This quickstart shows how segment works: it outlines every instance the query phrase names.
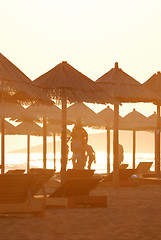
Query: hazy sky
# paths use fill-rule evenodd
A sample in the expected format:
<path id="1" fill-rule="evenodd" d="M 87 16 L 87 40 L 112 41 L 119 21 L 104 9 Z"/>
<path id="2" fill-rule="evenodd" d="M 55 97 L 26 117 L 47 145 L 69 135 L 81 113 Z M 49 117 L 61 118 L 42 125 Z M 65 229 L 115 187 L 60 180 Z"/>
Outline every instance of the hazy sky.
<path id="1" fill-rule="evenodd" d="M 1 53 L 3 54 L 25 73 L 27 76 L 33 80 L 45 72 L 49 70 L 64 60 L 93 80 L 95 80 L 113 67 L 115 62 L 118 61 L 120 68 L 140 82 L 142 83 L 155 73 L 161 69 L 161 0 L 100 0 L 40 0 L 0 0 L 0 31 L 1 35 L 0 40 Z M 120 108 L 121 115 L 125 115 L 134 107 L 141 112 L 146 115 L 152 114 L 156 107 L 151 104 L 139 104 L 135 105 L 127 104 Z"/>

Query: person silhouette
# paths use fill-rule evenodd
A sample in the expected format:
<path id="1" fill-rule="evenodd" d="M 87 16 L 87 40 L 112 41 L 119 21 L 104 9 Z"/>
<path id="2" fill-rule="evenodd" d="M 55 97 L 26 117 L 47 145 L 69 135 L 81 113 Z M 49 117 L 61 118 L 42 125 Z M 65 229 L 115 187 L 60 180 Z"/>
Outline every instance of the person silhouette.
<path id="1" fill-rule="evenodd" d="M 85 156 L 86 147 L 88 139 L 88 135 L 86 131 L 82 126 L 82 124 L 80 120 L 78 119 L 76 122 L 71 134 L 72 139 L 71 142 L 71 150 L 73 153 L 72 160 L 73 164 L 73 168 L 82 169 L 84 169 L 86 161 L 86 154 Z"/>

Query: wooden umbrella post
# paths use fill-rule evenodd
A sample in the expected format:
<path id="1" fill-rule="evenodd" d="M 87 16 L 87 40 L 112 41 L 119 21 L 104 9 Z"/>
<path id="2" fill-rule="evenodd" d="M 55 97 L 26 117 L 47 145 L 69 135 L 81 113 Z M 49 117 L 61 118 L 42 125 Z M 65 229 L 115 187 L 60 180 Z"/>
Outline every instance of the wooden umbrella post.
<path id="1" fill-rule="evenodd" d="M 30 135 L 27 135 L 27 173 L 30 169 Z"/>
<path id="2" fill-rule="evenodd" d="M 135 161 L 136 147 L 136 132 L 134 129 L 133 134 L 133 169 L 135 169 Z"/>
<path id="3" fill-rule="evenodd" d="M 118 132 L 119 126 L 118 128 L 119 122 L 119 105 L 114 105 L 114 141 L 113 145 L 114 143 L 113 150 L 114 148 L 113 155 L 114 153 L 113 166 L 113 186 L 114 188 L 118 188 L 119 186 L 119 167 L 118 150 L 118 142 L 119 144 L 118 137 Z"/>
<path id="4" fill-rule="evenodd" d="M 155 174 L 157 171 L 157 136 L 156 132 L 157 132 L 155 129 L 154 134 L 154 141 L 155 145 L 154 143 L 155 150 L 154 148 L 155 152 Z"/>
<path id="5" fill-rule="evenodd" d="M 107 174 L 110 174 L 110 129 L 107 129 Z"/>
<path id="6" fill-rule="evenodd" d="M 156 138 L 156 173 L 157 177 L 160 177 L 160 105 L 157 105 L 157 123 Z"/>
<path id="7" fill-rule="evenodd" d="M 66 178 L 66 173 L 67 157 L 67 132 L 66 128 L 67 116 L 67 101 L 65 95 L 63 95 L 62 98 L 62 125 L 61 142 L 61 181 L 62 183 L 65 182 Z"/>
<path id="8" fill-rule="evenodd" d="M 53 152 L 54 158 L 53 156 L 54 168 L 55 172 L 56 170 L 56 135 L 54 132 L 53 137 Z"/>
<path id="9" fill-rule="evenodd" d="M 5 138 L 4 131 L 5 125 L 4 118 L 1 118 L 1 174 L 4 174 L 5 170 Z"/>
<path id="10" fill-rule="evenodd" d="M 43 168 L 46 169 L 46 163 L 47 157 L 46 159 L 46 154 L 47 150 L 46 152 L 47 144 L 46 129 L 46 120 L 44 116 L 43 119 Z"/>

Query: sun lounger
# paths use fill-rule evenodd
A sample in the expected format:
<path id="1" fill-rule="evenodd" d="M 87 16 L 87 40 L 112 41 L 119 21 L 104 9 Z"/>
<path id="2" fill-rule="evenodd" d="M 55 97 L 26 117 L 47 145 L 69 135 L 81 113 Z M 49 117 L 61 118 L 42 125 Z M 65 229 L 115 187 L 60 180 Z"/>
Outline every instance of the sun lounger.
<path id="1" fill-rule="evenodd" d="M 119 169 L 127 169 L 128 165 L 129 164 L 121 164 L 119 167 Z"/>
<path id="2" fill-rule="evenodd" d="M 137 167 L 134 174 L 139 178 L 143 177 L 143 175 L 147 173 L 151 166 L 152 166 L 153 162 L 140 162 Z"/>
<path id="3" fill-rule="evenodd" d="M 96 187 L 96 186 L 100 181 L 100 179 L 94 178 L 90 179 L 71 179 L 67 181 L 63 184 L 50 195 L 50 197 L 69 197 L 73 196 L 88 195 L 90 191 Z"/>
<path id="4" fill-rule="evenodd" d="M 143 177 L 146 178 L 156 178 L 157 176 L 156 172 L 154 171 L 147 171 L 144 175 L 143 173 Z"/>
<path id="5" fill-rule="evenodd" d="M 25 169 L 15 169 L 13 170 L 9 170 L 5 173 L 8 174 L 23 174 L 25 171 Z"/>
<path id="6" fill-rule="evenodd" d="M 64 208 L 85 207 L 107 207 L 107 196 L 90 196 L 89 194 L 91 190 L 95 188 L 100 181 L 100 179 L 98 178 L 85 178 L 87 179 L 79 178 L 73 178 L 75 179 L 70 179 L 68 180 L 58 188 L 51 194 L 46 198 L 46 202 L 47 208 L 63 207 Z"/>
<path id="7" fill-rule="evenodd" d="M 36 168 L 32 168 L 28 171 L 28 175 L 35 176 L 36 178 L 36 180 L 34 184 L 33 183 L 30 190 L 31 190 L 32 197 L 33 196 L 41 190 L 39 189 L 44 189 L 45 191 L 44 187 L 44 183 L 45 184 L 54 176 L 55 172 L 55 170 L 51 169 L 44 169 Z"/>
<path id="8" fill-rule="evenodd" d="M 33 181 L 37 181 L 31 176 L 26 175 L 28 174 L 16 174 L 18 175 L 10 174 L 2 174 L 4 175 L 0 175 L 0 214 L 24 214 L 28 213 L 36 215 L 42 215 L 44 214 L 45 204 L 44 198 L 38 199 L 32 197 L 30 193 L 30 189 L 33 183 Z"/>
<path id="9" fill-rule="evenodd" d="M 134 173 L 136 171 L 133 169 L 119 169 L 119 180 L 122 181 L 128 180 Z M 103 178 L 105 179 L 102 179 L 106 182 L 109 182 L 113 180 L 113 172 L 110 173 L 110 174 Z"/>
<path id="10" fill-rule="evenodd" d="M 153 162 L 140 162 L 137 167 L 136 169 L 124 169 L 120 168 L 119 171 L 119 179 L 120 181 L 125 180 L 123 181 L 130 179 L 132 175 L 135 175 L 137 178 L 141 178 L 150 168 L 152 166 Z M 113 172 L 111 173 L 105 177 L 104 176 L 104 181 L 112 181 L 113 179 Z"/>
<path id="11" fill-rule="evenodd" d="M 79 179 L 83 179 L 92 178 L 94 174 L 95 170 L 79 169 L 68 169 L 67 172 L 67 179 L 72 179 L 76 178 Z"/>

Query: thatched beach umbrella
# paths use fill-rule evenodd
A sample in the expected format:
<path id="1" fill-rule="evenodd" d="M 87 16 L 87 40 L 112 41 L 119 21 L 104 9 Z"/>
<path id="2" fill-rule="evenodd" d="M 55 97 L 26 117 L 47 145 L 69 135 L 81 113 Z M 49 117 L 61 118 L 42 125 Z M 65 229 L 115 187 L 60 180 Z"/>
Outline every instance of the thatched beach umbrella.
<path id="1" fill-rule="evenodd" d="M 61 111 L 54 103 L 50 105 L 34 104 L 27 108 L 27 112 L 31 115 L 33 119 L 38 120 L 42 122 L 43 122 L 43 167 L 46 168 L 46 152 L 47 138 L 46 136 L 47 132 L 46 127 L 47 121 L 51 120 L 55 122 L 55 124 L 56 124 L 60 123 L 61 119 Z"/>
<path id="2" fill-rule="evenodd" d="M 15 136 L 16 134 L 19 135 L 27 135 L 27 172 L 30 168 L 30 136 L 32 135 L 37 136 L 41 136 L 43 135 L 43 131 L 41 127 L 39 127 L 36 123 L 32 122 L 23 122 L 16 127 L 15 128 Z"/>
<path id="3" fill-rule="evenodd" d="M 155 150 L 155 159 L 156 171 L 158 178 L 160 175 L 160 114 L 161 96 L 161 72 L 158 71 L 157 73 L 150 77 L 147 81 L 142 84 L 144 88 L 152 91 L 155 95 L 157 99 L 158 100 L 154 103 L 157 105 L 157 118 L 156 135 L 156 140 L 155 145 L 156 143 Z"/>
<path id="4" fill-rule="evenodd" d="M 15 99 L 20 101 L 24 103 L 33 102 L 43 102 L 47 103 L 49 102 L 49 98 L 36 86 L 33 83 L 28 77 L 11 62 L 5 57 L 0 53 L 0 92 L 5 92 L 9 94 L 15 98 Z"/>
<path id="5" fill-rule="evenodd" d="M 115 63 L 115 68 L 113 68 L 109 71 L 99 78 L 97 79 L 96 83 L 104 89 L 108 91 L 108 93 L 112 93 L 110 95 L 116 98 L 121 102 L 150 102 L 154 100 L 156 98 L 153 98 L 152 94 L 148 94 L 150 93 L 144 89 L 143 88 L 141 84 L 132 77 L 127 74 L 118 67 L 118 63 Z M 118 152 L 118 138 L 119 120 L 118 122 L 119 114 L 119 105 L 114 105 L 114 158 L 114 175 L 113 182 L 115 187 L 119 187 L 119 171 Z"/>
<path id="6" fill-rule="evenodd" d="M 150 121 L 149 123 L 148 118 L 134 109 L 133 110 L 133 111 L 129 113 L 124 117 L 120 123 L 120 129 L 127 130 L 132 130 L 133 132 L 133 169 L 135 169 L 135 163 L 136 145 L 136 131 L 144 131 L 148 130 L 152 128 L 152 126 L 150 126 Z"/>
<path id="7" fill-rule="evenodd" d="M 52 122 L 52 120 L 50 124 L 50 121 L 47 125 L 47 128 L 48 134 L 49 132 L 52 137 L 53 135 L 53 158 L 54 166 L 54 170 L 56 170 L 56 136 L 61 136 L 61 125 L 54 125 Z M 71 136 L 71 132 L 68 128 L 67 130 L 67 136 L 69 137 Z"/>
<path id="8" fill-rule="evenodd" d="M 110 129 L 114 129 L 114 112 L 108 105 L 107 108 L 106 108 L 96 114 L 100 117 L 100 118 L 104 120 L 105 123 L 106 121 L 106 125 L 105 125 L 107 132 L 107 173 L 110 173 Z M 120 115 L 119 114 L 119 120 L 123 118 Z"/>
<path id="9" fill-rule="evenodd" d="M 61 151 L 61 180 L 64 181 L 66 176 L 67 150 L 66 143 L 67 139 L 66 134 L 66 115 L 67 103 L 81 102 L 98 103 L 113 103 L 116 101 L 112 97 L 108 97 L 103 94 L 103 90 L 98 86 L 90 79 L 74 68 L 65 61 L 64 61 L 46 73 L 37 78 L 34 83 L 44 89 L 52 97 L 50 98 L 56 99 L 61 102 L 62 108 L 62 128 Z"/>
<path id="10" fill-rule="evenodd" d="M 26 110 L 18 103 L 14 103 L 10 101 L 6 101 L 2 100 L 0 102 L 0 109 L 1 127 L 1 173 L 4 173 L 5 169 L 5 140 L 4 136 L 5 134 L 5 123 L 4 119 L 7 118 L 12 118 L 10 117 L 18 118 L 22 118 L 20 119 L 26 118 L 27 114 L 26 115 Z"/>
<path id="11" fill-rule="evenodd" d="M 96 129 L 104 129 L 105 124 L 104 120 L 103 120 L 97 116 L 97 114 L 91 109 L 82 102 L 78 103 L 76 103 L 67 108 L 67 120 L 69 121 L 73 121 L 74 124 L 79 118 L 81 121 L 82 125 L 88 127 Z"/>
<path id="12" fill-rule="evenodd" d="M 5 57 L 0 53 L 0 95 L 2 95 L 1 99 L 4 99 L 4 102 L 10 101 L 11 95 L 12 97 L 12 101 L 19 101 L 19 102 L 24 104 L 28 104 L 32 102 L 42 101 L 46 103 L 49 103 L 49 99 L 38 87 L 34 85 L 30 79 L 11 62 Z M 2 118 L 9 117 L 17 118 L 21 118 L 23 116 L 17 115 L 16 116 L 16 112 L 15 107 L 9 109 L 9 103 L 8 105 L 8 114 L 4 114 L 6 110 L 2 105 L 3 109 L 3 111 L 0 107 L 1 116 Z M 2 174 L 4 171 L 4 133 L 3 131 L 4 127 L 3 122 L 5 121 L 2 121 L 2 130 L 1 139 L 2 137 L 1 146 L 1 152 L 2 170 Z M 5 99 L 4 97 L 5 94 Z"/>
<path id="13" fill-rule="evenodd" d="M 10 135 L 11 133 L 11 135 L 16 133 L 16 127 L 10 123 L 8 121 L 4 120 L 4 126 L 5 124 L 4 133 L 6 135 Z M 2 121 L 0 118 L 0 124 L 1 126 L 1 121 Z M 0 131 L 1 133 L 1 128 Z"/>

